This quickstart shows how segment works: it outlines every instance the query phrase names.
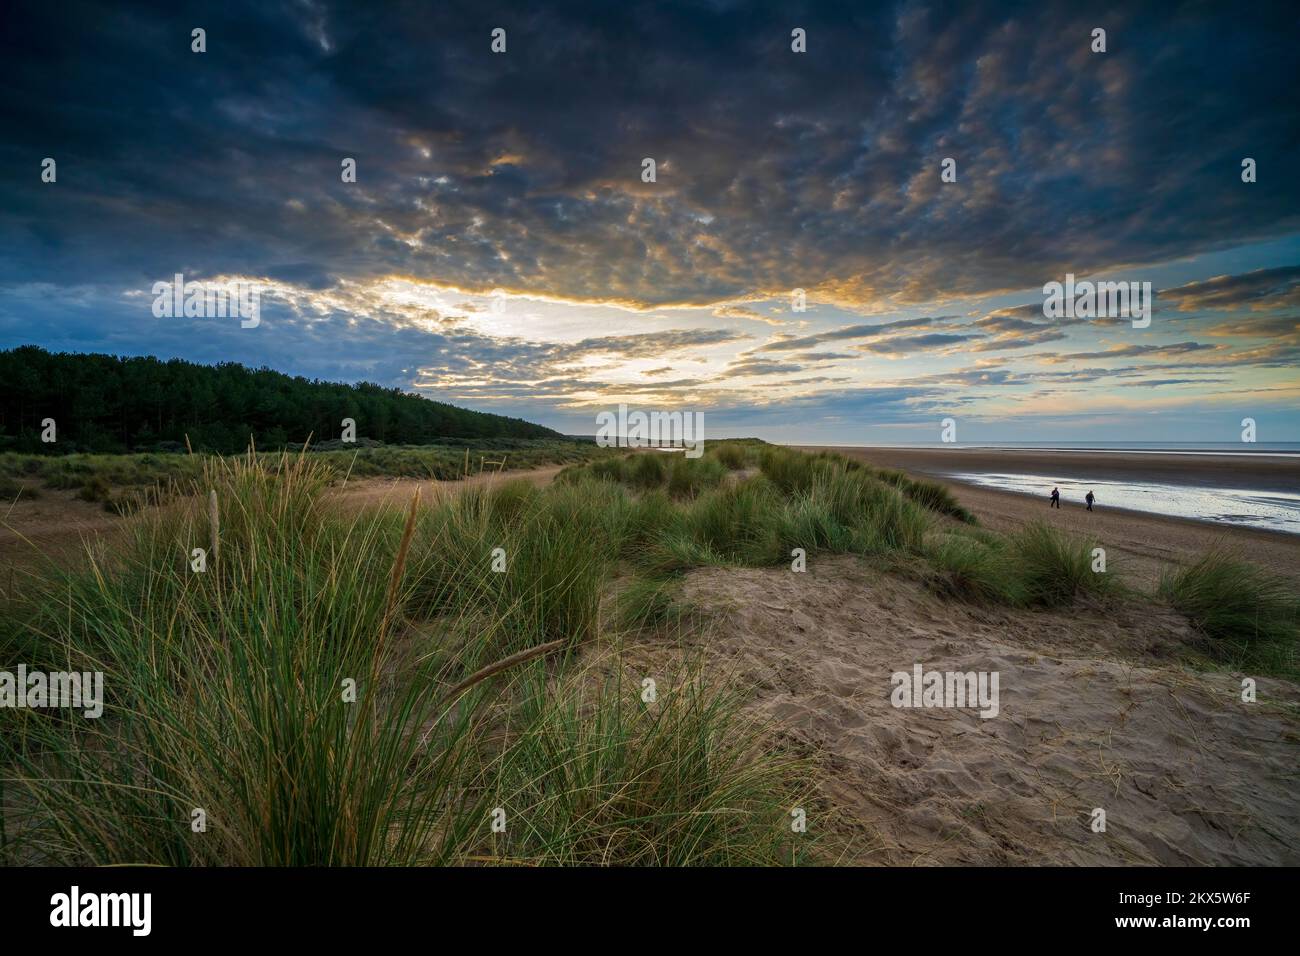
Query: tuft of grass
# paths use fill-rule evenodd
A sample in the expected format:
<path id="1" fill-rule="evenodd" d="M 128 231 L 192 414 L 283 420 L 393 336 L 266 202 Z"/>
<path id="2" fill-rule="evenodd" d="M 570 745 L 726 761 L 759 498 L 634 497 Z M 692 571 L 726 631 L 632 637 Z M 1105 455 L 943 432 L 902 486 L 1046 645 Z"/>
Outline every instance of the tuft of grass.
<path id="1" fill-rule="evenodd" d="M 627 463 L 624 473 L 624 480 L 636 488 L 647 489 L 662 486 L 667 479 L 669 471 L 669 462 L 663 452 L 649 451 L 631 456 Z"/>
<path id="2" fill-rule="evenodd" d="M 734 443 L 725 442 L 712 444 L 708 453 L 727 469 L 732 471 L 744 469 L 747 463 L 747 456 L 744 446 Z"/>
<path id="3" fill-rule="evenodd" d="M 973 525 L 977 523 L 974 515 L 961 505 L 946 486 L 934 481 L 913 478 L 904 475 L 902 479 L 893 482 L 907 498 L 932 511 L 952 517 L 964 523 Z"/>
<path id="4" fill-rule="evenodd" d="M 794 783 L 809 772 L 803 760 L 770 754 L 759 727 L 739 718 L 737 697 L 702 684 L 695 674 L 665 675 L 658 683 L 654 702 L 644 701 L 641 683 L 616 673 L 601 681 L 570 679 L 555 699 L 534 692 L 503 755 L 491 768 L 484 786 L 511 820 L 504 833 L 491 835 L 482 851 L 486 862 L 668 866 L 769 865 L 804 861 L 809 851 L 790 832 L 789 814 L 805 797 Z"/>
<path id="5" fill-rule="evenodd" d="M 675 597 L 680 584 L 677 578 L 669 576 L 634 577 L 619 593 L 616 600 L 615 619 L 618 627 L 623 630 L 657 629 L 680 624 L 687 616 L 687 610 Z"/>
<path id="6" fill-rule="evenodd" d="M 718 486 L 726 476 L 727 468 L 719 459 L 709 456 L 692 459 L 681 456 L 673 461 L 669 470 L 667 485 L 668 494 L 675 498 L 693 498 L 703 491 Z"/>
<path id="7" fill-rule="evenodd" d="M 1296 651 L 1300 636 L 1300 605 L 1294 585 L 1286 579 L 1247 562 L 1224 548 L 1212 549 L 1187 566 L 1163 575 L 1158 592 L 1205 636 L 1208 653 L 1220 662 L 1293 677 L 1297 674 Z"/>
<path id="8" fill-rule="evenodd" d="M 698 550 L 698 554 L 719 557 L 723 563 L 756 566 L 772 565 L 781 561 L 784 554 L 779 532 L 782 500 L 770 483 L 760 479 L 746 481 L 718 488 L 698 498 L 681 515 L 680 525 L 669 532 L 685 536 Z"/>
<path id="9" fill-rule="evenodd" d="M 104 475 L 96 473 L 87 478 L 78 491 L 77 497 L 87 502 L 106 502 L 111 496 L 111 488 L 107 479 Z"/>
<path id="10" fill-rule="evenodd" d="M 1006 539 L 1005 560 L 1013 570 L 1025 604 L 1052 607 L 1069 604 L 1077 598 L 1086 596 L 1101 599 L 1114 595 L 1118 590 L 1113 568 L 1101 573 L 1092 571 L 1095 541 L 1067 534 L 1041 522 L 1031 522 L 1013 533 Z"/>
<path id="11" fill-rule="evenodd" d="M 1093 572 L 1095 541 L 1066 534 L 1040 522 L 1034 522 L 1005 537 L 970 529 L 940 534 L 923 551 L 934 572 L 928 582 L 938 591 L 970 601 L 1020 607 L 1062 607 L 1082 598 L 1103 601 L 1118 597 L 1123 590 L 1111 566 L 1104 572 Z"/>
<path id="12" fill-rule="evenodd" d="M 958 534 L 943 534 L 928 548 L 926 556 L 938 573 L 928 582 L 939 591 L 971 602 L 1023 606 L 1029 603 L 1022 579 L 998 542 L 992 542 Z"/>
<path id="13" fill-rule="evenodd" d="M 6 476 L 0 476 L 0 500 L 12 501 L 17 500 L 32 500 L 40 497 L 40 490 L 36 485 L 19 479 Z"/>
<path id="14" fill-rule="evenodd" d="M 412 602 L 422 615 L 481 619 L 485 637 L 491 634 L 500 653 L 512 653 L 533 645 L 560 639 L 573 646 L 595 634 L 601 581 L 614 554 L 609 544 L 611 504 L 620 493 L 595 483 L 558 485 L 544 492 L 516 481 L 495 487 L 471 487 L 447 498 L 422 517 L 415 546 L 412 575 Z"/>
<path id="15" fill-rule="evenodd" d="M 440 710 L 437 689 L 449 659 L 436 652 L 419 662 L 404 658 L 394 640 L 402 624 L 405 545 L 398 515 L 328 518 L 318 503 L 328 475 L 318 463 L 286 457 L 208 462 L 202 481 L 215 490 L 221 511 L 221 551 L 204 573 L 190 570 L 190 550 L 209 541 L 205 503 L 197 495 L 178 507 L 137 515 L 120 564 L 89 557 L 88 567 L 29 584 L 25 608 L 6 608 L 6 617 L 66 669 L 104 672 L 107 710 L 99 720 L 27 712 L 18 733 L 6 737 L 4 794 L 15 840 L 4 855 L 25 862 L 96 865 L 130 862 L 166 865 L 358 865 L 451 861 L 466 824 L 446 817 L 444 806 L 456 793 L 466 730 L 465 712 Z M 203 813 L 207 832 L 192 832 L 195 810 Z"/>

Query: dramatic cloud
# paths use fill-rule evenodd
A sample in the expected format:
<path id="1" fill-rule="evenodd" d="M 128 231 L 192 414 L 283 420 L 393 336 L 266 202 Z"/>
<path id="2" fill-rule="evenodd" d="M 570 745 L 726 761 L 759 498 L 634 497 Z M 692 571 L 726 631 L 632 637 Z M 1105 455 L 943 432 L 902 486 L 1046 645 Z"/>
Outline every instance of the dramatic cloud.
<path id="1" fill-rule="evenodd" d="M 931 326 L 941 320 L 925 317 L 875 324 L 861 324 L 843 327 L 811 335 L 799 337 L 780 336 L 775 340 L 757 348 L 755 352 L 788 351 L 809 348 L 828 342 L 868 338 L 878 336 L 885 336 L 911 329 Z"/>
<path id="2" fill-rule="evenodd" d="M 1223 275 L 1160 291 L 1159 296 L 1162 305 L 1171 305 L 1180 311 L 1197 311 L 1243 309 L 1275 309 L 1289 307 L 1300 307 L 1300 265 L 1259 270 L 1241 275 Z"/>
<path id="3" fill-rule="evenodd" d="M 1042 356 L 1043 360 L 1055 362 L 1072 361 L 1083 361 L 1140 356 L 1150 356 L 1171 357 L 1193 352 L 1219 349 L 1223 347 L 1189 341 L 1164 345 L 1153 345 L 1135 344 L 1123 346 L 1115 346 L 1110 349 L 1101 351 L 1074 353 L 1064 355 Z"/>
<path id="4" fill-rule="evenodd" d="M 574 299 L 639 304 L 704 303 L 798 287 L 840 303 L 915 302 L 1040 285 L 1045 277 L 1179 256 L 1295 230 L 1300 223 L 1300 181 L 1284 172 L 1294 151 L 1293 14 L 1285 4 L 1257 4 L 1221 17 L 1196 8 L 1130 2 L 1081 14 L 1068 2 L 958 10 L 907 3 L 610 4 L 501 4 L 365 5 L 323 2 L 119 8 L 110 18 L 98 4 L 21 4 L 6 14 L 6 83 L 1 89 L 5 278 L 140 282 L 184 267 L 197 272 L 264 275 L 322 287 L 336 276 L 423 275 L 469 290 L 531 290 Z M 1270 188 L 1243 186 L 1237 164 L 1247 150 Z M 1101 22 L 1111 31 L 1106 55 L 1090 52 L 1090 31 Z M 59 160 L 57 188 L 38 182 L 41 157 Z M 807 30 L 808 53 L 790 52 L 789 25 Z M 208 52 L 190 52 L 190 28 L 206 24 Z M 507 53 L 489 51 L 489 30 L 507 29 Z M 956 158 L 958 182 L 940 182 L 939 161 Z M 357 183 L 340 182 L 342 158 L 357 159 Z M 643 158 L 657 160 L 657 183 L 641 182 Z"/>
<path id="5" fill-rule="evenodd" d="M 366 379 L 551 422 L 623 395 L 706 406 L 724 421 L 828 422 L 836 429 L 1033 404 L 1050 390 L 1086 411 L 1090 386 L 1113 378 L 1205 402 L 1232 391 L 1292 402 L 1299 340 L 1300 182 L 1291 172 L 1300 123 L 1293 98 L 1297 22 L 1292 3 L 1255 3 L 1232 9 L 1138 1 L 1082 9 L 1067 0 L 961 6 L 912 2 L 644 2 L 361 4 L 333 0 L 105 5 L 22 1 L 7 7 L 0 52 L 0 348 L 23 344 L 265 365 L 324 378 Z M 1067 275 L 1149 277 L 1160 290 L 1150 330 L 1111 321 L 1045 319 L 1035 291 Z M 180 271 L 188 280 L 236 276 L 264 286 L 264 323 L 255 330 L 149 315 L 150 287 Z M 1108 29 L 1107 53 L 1090 51 L 1093 27 Z M 193 27 L 207 30 L 207 53 L 190 52 Z M 792 27 L 807 31 L 807 53 L 790 51 Z M 43 158 L 57 160 L 57 183 L 40 181 Z M 1257 161 L 1258 182 L 1241 181 L 1242 158 Z M 507 30 L 507 52 L 490 51 L 494 27 Z M 357 182 L 341 181 L 342 160 L 356 159 Z M 951 157 L 958 179 L 943 183 L 939 164 Z M 656 182 L 642 181 L 645 159 L 655 160 Z"/>

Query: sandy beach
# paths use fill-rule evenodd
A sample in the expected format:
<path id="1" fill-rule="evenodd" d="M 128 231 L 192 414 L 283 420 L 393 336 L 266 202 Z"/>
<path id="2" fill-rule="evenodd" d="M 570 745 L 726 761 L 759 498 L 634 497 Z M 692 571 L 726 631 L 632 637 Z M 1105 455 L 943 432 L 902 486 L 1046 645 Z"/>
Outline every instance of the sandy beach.
<path id="1" fill-rule="evenodd" d="M 1262 454 L 1193 454 L 1090 450 L 1012 449 L 976 447 L 933 448 L 796 446 L 809 450 L 830 450 L 861 458 L 879 466 L 934 476 L 955 472 L 982 473 L 998 471 L 1078 477 L 1082 479 L 1148 481 L 1227 488 L 1245 488 L 1293 492 L 1300 488 L 1300 457 Z"/>
<path id="2" fill-rule="evenodd" d="M 1032 450 L 841 447 L 828 449 L 878 465 L 942 481 L 984 526 L 1003 532 L 1040 518 L 1071 532 L 1097 536 L 1117 560 L 1117 569 L 1149 587 L 1170 562 L 1184 562 L 1220 542 L 1239 551 L 1255 562 L 1300 580 L 1300 536 L 1256 529 L 1111 508 L 1102 505 L 1089 514 L 1080 503 L 1065 501 L 1060 510 L 1050 510 L 1045 493 L 1041 498 L 977 486 L 945 477 L 947 471 L 971 473 L 1006 471 L 1114 479 L 1178 481 L 1221 487 L 1245 486 L 1294 491 L 1300 488 L 1300 459 L 1248 456 L 1198 456 Z M 821 450 L 821 446 L 805 446 L 804 450 Z"/>

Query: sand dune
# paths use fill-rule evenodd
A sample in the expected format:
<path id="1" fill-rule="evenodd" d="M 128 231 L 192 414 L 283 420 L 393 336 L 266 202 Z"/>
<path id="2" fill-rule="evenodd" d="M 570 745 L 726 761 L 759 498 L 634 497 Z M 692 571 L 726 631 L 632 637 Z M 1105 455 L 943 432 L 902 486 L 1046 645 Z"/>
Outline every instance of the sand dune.
<path id="1" fill-rule="evenodd" d="M 1300 864 L 1300 808 L 1296 772 L 1300 727 L 1300 689 L 1289 682 L 1259 678 L 1259 702 L 1242 704 L 1238 675 L 1193 673 L 1178 663 L 1178 652 L 1193 636 L 1182 617 L 1146 603 L 1107 614 L 1080 608 L 1046 613 L 975 607 L 935 596 L 912 577 L 880 571 L 862 558 L 815 557 L 804 575 L 777 569 L 706 569 L 686 575 L 684 599 L 716 612 L 712 624 L 689 637 L 717 675 L 731 675 L 751 692 L 749 710 L 771 723 L 772 734 L 821 761 L 824 808 L 809 821 L 849 841 L 845 862 L 898 865 L 975 864 Z M 1183 560 L 1221 537 L 1240 546 L 1256 561 L 1296 574 L 1299 542 L 1283 535 L 1149 516 L 1040 510 L 1062 527 L 1100 534 L 1130 575 L 1151 579 L 1170 561 Z M 0 528 L 0 559 L 27 552 L 19 533 L 56 552 L 118 531 L 121 521 L 67 493 L 52 492 L 9 509 L 9 529 Z M 920 662 L 928 669 L 999 672 L 1001 713 L 989 721 L 963 709 L 897 709 L 890 705 L 890 675 Z M 1041 514 L 1022 496 L 950 483 L 960 500 L 989 527 L 1004 530 Z M 437 481 L 367 479 L 332 493 L 347 504 L 405 503 L 419 486 L 429 495 Z M 656 638 L 645 638 L 627 649 L 650 668 L 681 652 Z M 551 467 L 510 475 L 545 485 L 560 469 Z M 1092 832 L 1093 809 L 1106 810 L 1107 832 Z"/>
<path id="2" fill-rule="evenodd" d="M 1111 615 L 1083 612 L 1037 613 L 975 608 L 935 597 L 916 582 L 873 570 L 859 558 L 839 557 L 810 561 L 809 571 L 710 569 L 688 575 L 687 600 L 720 610 L 716 628 L 700 639 L 709 658 L 753 690 L 753 711 L 772 720 L 784 739 L 825 756 L 825 796 L 842 814 L 829 824 L 855 834 L 852 861 L 884 864 L 1300 864 L 1300 810 L 1295 773 L 1300 724 L 1295 717 L 1300 691 L 1286 681 L 1259 679 L 1259 703 L 1241 703 L 1239 678 L 1230 674 L 1194 674 L 1176 664 L 1172 652 L 1192 635 L 1180 617 L 1146 607 Z M 890 673 L 910 670 L 916 661 L 930 669 L 1000 672 L 1000 714 L 986 721 L 970 709 L 895 709 L 890 703 Z M 1106 833 L 1091 831 L 1093 808 L 1106 810 Z"/>

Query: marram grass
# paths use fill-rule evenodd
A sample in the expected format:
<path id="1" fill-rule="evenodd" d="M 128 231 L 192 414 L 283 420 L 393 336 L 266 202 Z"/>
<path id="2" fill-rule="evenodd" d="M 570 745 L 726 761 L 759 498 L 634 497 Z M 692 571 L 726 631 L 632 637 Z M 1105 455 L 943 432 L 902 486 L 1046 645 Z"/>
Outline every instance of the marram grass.
<path id="1" fill-rule="evenodd" d="M 772 864 L 816 859 L 816 841 L 791 839 L 789 811 L 808 802 L 809 766 L 766 745 L 734 694 L 690 671 L 662 676 L 655 700 L 605 652 L 624 637 L 659 641 L 696 619 L 677 599 L 677 574 L 701 566 L 782 566 L 794 552 L 908 556 L 949 597 L 1029 609 L 1136 597 L 1093 567 L 1094 543 L 1038 524 L 1004 536 L 969 526 L 944 498 L 838 456 L 735 443 L 717 446 L 695 461 L 658 453 L 607 457 L 569 469 L 548 489 L 508 480 L 391 506 L 345 511 L 324 493 L 337 471 L 324 456 L 305 453 L 204 459 L 189 488 L 133 515 L 117 551 L 95 546 L 72 568 L 48 562 L 5 581 L 0 604 L 0 666 L 105 672 L 106 711 L 97 721 L 56 711 L 0 711 L 0 862 L 55 865 Z M 1212 554 L 1165 579 L 1161 592 L 1199 628 L 1216 660 L 1294 674 L 1298 607 L 1288 584 L 1228 555 Z M 610 613 L 601 616 L 602 595 L 615 575 L 625 579 Z"/>
<path id="2" fill-rule="evenodd" d="M 131 539 L 118 555 L 89 554 L 82 566 L 32 576 L 5 601 L 6 654 L 41 646 L 48 665 L 106 672 L 107 707 L 101 720 L 71 719 L 59 712 L 6 711 L 0 752 L 0 859 L 7 863 L 217 865 L 388 865 L 510 862 L 592 864 L 789 862 L 788 785 L 807 774 L 736 734 L 737 700 L 690 684 L 665 691 L 655 711 L 637 711 L 615 678 L 578 671 L 571 657 L 577 645 L 596 638 L 596 587 L 607 565 L 619 497 L 585 506 L 580 487 L 535 493 L 509 485 L 411 506 L 343 514 L 325 505 L 328 468 L 311 455 L 209 459 L 193 494 L 131 518 Z M 510 815 L 504 836 L 490 828 L 498 806 Z M 505 551 L 506 571 L 492 570 L 491 548 Z M 208 550 L 205 571 L 193 571 L 196 547 Z"/>

